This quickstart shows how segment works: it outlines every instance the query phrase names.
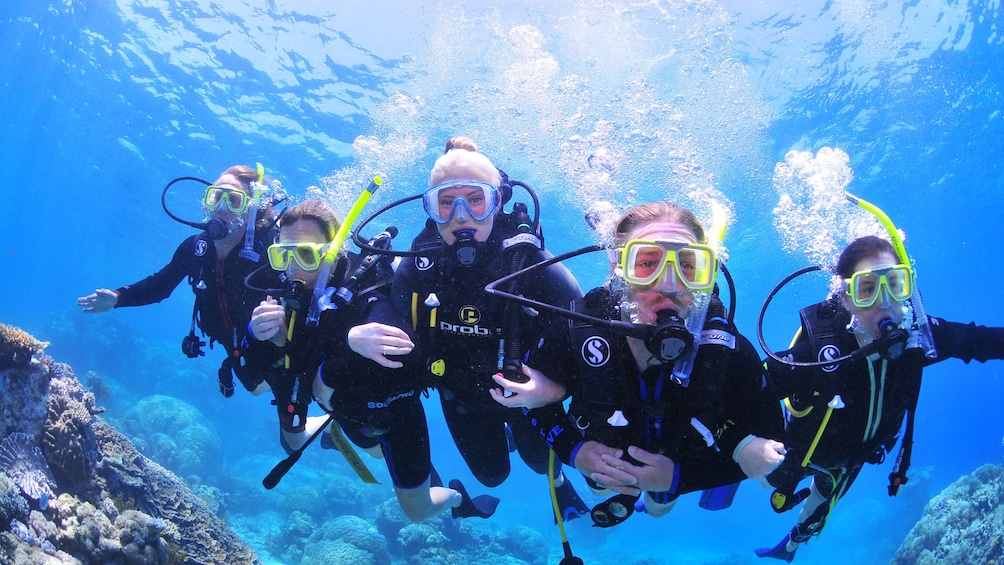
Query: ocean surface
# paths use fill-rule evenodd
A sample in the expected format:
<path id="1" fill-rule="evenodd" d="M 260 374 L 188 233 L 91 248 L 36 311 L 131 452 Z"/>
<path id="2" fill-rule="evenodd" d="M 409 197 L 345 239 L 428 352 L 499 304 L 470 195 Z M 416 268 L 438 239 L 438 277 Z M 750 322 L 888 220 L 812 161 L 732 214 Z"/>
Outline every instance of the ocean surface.
<path id="1" fill-rule="evenodd" d="M 224 520 L 258 551 L 264 563 L 295 563 L 302 537 L 287 526 L 295 509 L 319 525 L 350 509 L 370 520 L 372 508 L 340 503 L 350 491 L 362 501 L 393 497 L 382 462 L 369 464 L 384 485 L 362 487 L 336 453 L 310 448 L 276 491 L 264 492 L 259 481 L 285 455 L 278 444 L 273 406 L 242 391 L 225 400 L 215 386 L 221 348 L 193 362 L 178 351 L 191 323 L 192 295 L 184 283 L 163 303 L 87 317 L 74 305 L 77 296 L 138 281 L 161 268 L 192 229 L 170 220 L 160 206 L 163 186 L 180 175 L 213 179 L 229 165 L 261 163 L 289 194 L 300 199 L 314 185 L 343 214 L 375 173 L 388 179 L 368 210 L 423 190 L 432 163 L 449 136 L 467 135 L 501 168 L 538 191 L 548 248 L 557 253 L 594 243 L 583 219 L 587 211 L 665 198 L 689 205 L 708 223 L 712 198 L 730 210 L 727 265 L 737 285 L 737 326 L 755 342 L 760 305 L 780 279 L 803 266 L 831 263 L 845 242 L 878 226 L 842 198 L 845 189 L 883 208 L 905 235 L 928 313 L 954 321 L 1004 326 L 1001 212 L 1004 207 L 1004 19 L 999 1 L 659 1 L 647 2 L 483 1 L 430 3 L 389 1 L 38 0 L 0 3 L 0 198 L 6 205 L 0 264 L 0 320 L 52 342 L 46 353 L 71 365 L 81 381 L 100 388 L 106 418 L 147 439 L 143 449 L 191 483 L 214 487 Z M 930 498 L 961 475 L 1002 460 L 1004 364 L 948 361 L 925 370 L 910 483 L 896 499 L 886 496 L 885 481 L 893 462 L 868 467 L 834 511 L 823 534 L 798 551 L 797 563 L 887 563 Z M 664 519 L 639 514 L 613 530 L 598 530 L 582 519 L 568 524 L 570 547 L 588 563 L 754 563 L 753 548 L 775 545 L 794 523 L 795 512 L 775 516 L 761 486 L 747 481 L 729 510 L 708 513 L 689 495 Z M 543 480 L 515 461 L 510 479 L 491 493 L 503 499 L 496 516 L 474 528 L 532 527 L 548 542 L 534 562 L 558 563 L 562 551 Z M 827 279 L 806 277 L 780 292 L 765 317 L 764 336 L 773 349 L 783 348 L 798 325 L 797 309 L 826 295 Z M 172 397 L 194 408 L 191 419 L 209 439 L 157 434 L 158 450 L 140 421 L 153 395 Z M 443 475 L 462 477 L 475 494 L 486 492 L 463 467 L 433 397 L 428 405 L 435 463 Z M 606 274 L 599 258 L 569 264 L 585 289 L 600 284 Z M 400 246 L 416 234 L 423 215 L 419 205 L 396 212 Z M 198 221 L 200 191 L 171 193 L 176 213 Z M 249 491 L 260 504 L 241 504 Z M 202 457 L 208 444 L 217 459 Z"/>

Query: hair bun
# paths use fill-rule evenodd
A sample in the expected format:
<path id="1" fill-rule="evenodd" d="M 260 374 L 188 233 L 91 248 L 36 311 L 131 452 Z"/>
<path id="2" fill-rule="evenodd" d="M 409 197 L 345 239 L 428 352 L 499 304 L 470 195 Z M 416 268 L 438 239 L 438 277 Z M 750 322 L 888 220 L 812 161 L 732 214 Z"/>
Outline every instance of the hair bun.
<path id="1" fill-rule="evenodd" d="M 478 147 L 471 139 L 462 136 L 458 136 L 449 139 L 446 143 L 444 154 L 455 149 L 460 149 L 478 153 Z"/>

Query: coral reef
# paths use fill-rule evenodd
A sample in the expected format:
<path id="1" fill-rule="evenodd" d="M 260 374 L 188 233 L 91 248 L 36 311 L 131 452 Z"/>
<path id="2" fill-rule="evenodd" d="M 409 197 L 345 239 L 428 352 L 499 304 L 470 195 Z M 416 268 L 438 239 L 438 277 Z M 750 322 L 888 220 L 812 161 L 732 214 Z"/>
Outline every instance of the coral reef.
<path id="1" fill-rule="evenodd" d="M 326 522 L 308 537 L 305 544 L 301 565 L 389 565 L 391 561 L 386 540 L 371 524 L 361 518 L 353 516 L 341 516 L 333 520 Z"/>
<path id="2" fill-rule="evenodd" d="M 51 359 L 42 355 L 43 362 L 10 369 L 0 369 L 0 399 L 2 399 L 2 421 L 0 421 L 0 439 L 15 431 L 36 435 L 42 429 L 44 420 L 47 414 L 45 399 L 48 391 L 53 371 L 59 372 L 62 366 L 52 363 Z"/>
<path id="3" fill-rule="evenodd" d="M 996 465 L 984 465 L 970 475 L 959 479 L 930 501 L 923 516 L 912 529 L 893 558 L 893 564 L 978 563 L 997 563 L 1004 552 L 1004 468 Z"/>
<path id="4" fill-rule="evenodd" d="M 209 483 L 222 481 L 224 465 L 222 443 L 214 431 L 204 425 L 205 418 L 199 410 L 184 401 L 169 396 L 155 395 L 141 399 L 122 419 L 121 427 L 138 443 L 146 447 L 143 454 L 186 479 L 197 476 Z"/>
<path id="5" fill-rule="evenodd" d="M 489 522 L 477 520 L 454 520 L 446 513 L 420 524 L 413 524 L 407 519 L 394 499 L 390 499 L 377 508 L 376 524 L 379 531 L 389 543 L 391 552 L 395 557 L 402 556 L 410 563 L 421 563 L 425 565 L 445 565 L 455 563 L 475 563 L 487 565 L 499 564 L 512 565 L 521 564 L 546 565 L 551 548 L 549 543 L 540 532 L 528 527 L 498 528 Z"/>
<path id="6" fill-rule="evenodd" d="M 23 494 L 38 504 L 39 508 L 46 509 L 49 500 L 55 496 L 53 490 L 56 484 L 48 465 L 40 449 L 35 445 L 32 437 L 28 433 L 16 432 L 7 436 L 0 444 L 0 466 L 19 488 Z"/>
<path id="7" fill-rule="evenodd" d="M 58 480 L 74 486 L 83 485 L 89 480 L 97 462 L 97 447 L 91 426 L 93 415 L 100 412 L 95 406 L 94 394 L 85 393 L 76 379 L 57 379 L 50 382 L 50 394 L 42 439 L 42 446 L 47 462 Z"/>
<path id="8" fill-rule="evenodd" d="M 35 354 L 42 352 L 50 344 L 46 342 L 41 342 L 28 333 L 18 328 L 0 323 L 0 369 L 7 369 L 23 367 L 28 365 Z"/>
<path id="9" fill-rule="evenodd" d="M 257 555 L 214 515 L 212 510 L 175 475 L 140 454 L 127 437 L 94 416 L 100 412 L 91 393 L 86 393 L 69 368 L 42 354 L 39 362 L 0 371 L 0 413 L 4 413 L 0 458 L 0 563 L 12 565 L 39 564 L 109 565 L 170 564 L 258 564 Z M 203 497 L 214 493 L 204 490 Z"/>

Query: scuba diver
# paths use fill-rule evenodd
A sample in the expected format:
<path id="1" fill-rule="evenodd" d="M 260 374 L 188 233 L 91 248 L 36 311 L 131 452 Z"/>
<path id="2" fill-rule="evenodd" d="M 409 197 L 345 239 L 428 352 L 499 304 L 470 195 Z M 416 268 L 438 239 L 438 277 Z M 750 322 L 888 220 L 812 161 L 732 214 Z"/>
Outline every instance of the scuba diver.
<path id="1" fill-rule="evenodd" d="M 248 364 L 239 345 L 252 310 L 264 297 L 245 287 L 244 277 L 267 262 L 264 250 L 276 239 L 278 214 L 273 207 L 286 197 L 282 194 L 270 194 L 264 183 L 264 171 L 259 163 L 256 169 L 241 165 L 230 166 L 213 184 L 195 177 L 180 177 L 169 182 L 162 194 L 162 205 L 170 218 L 203 231 L 183 241 L 168 264 L 158 272 L 136 283 L 113 290 L 100 288 L 90 295 L 78 298 L 77 303 L 85 313 L 99 313 L 115 308 L 147 305 L 165 300 L 186 276 L 195 296 L 190 332 L 182 341 L 182 350 L 190 359 L 203 356 L 206 336 L 210 347 L 220 342 L 227 354 L 218 372 L 220 393 L 230 398 L 234 391 L 233 374 L 237 375 L 248 390 L 252 390 L 258 368 Z M 186 221 L 173 214 L 167 207 L 166 196 L 170 187 L 179 181 L 193 181 L 206 185 L 202 206 L 207 219 L 203 222 Z M 196 334 L 197 326 L 202 336 Z"/>
<path id="2" fill-rule="evenodd" d="M 775 512 L 788 511 L 804 500 L 795 525 L 775 547 L 756 549 L 756 555 L 791 562 L 799 546 L 821 532 L 833 507 L 846 493 L 865 464 L 881 464 L 895 447 L 905 418 L 906 424 L 899 453 L 889 479 L 888 494 L 895 497 L 900 486 L 907 483 L 907 470 L 910 464 L 916 406 L 924 367 L 954 357 L 965 362 L 1004 358 L 1004 329 L 949 322 L 925 314 L 916 281 L 916 273 L 894 225 L 880 209 L 848 193 L 848 199 L 875 214 L 886 227 L 892 242 L 875 236 L 856 238 L 841 252 L 835 268 L 838 287 L 828 299 L 800 310 L 801 327 L 788 350 L 773 354 L 762 337 L 762 321 L 769 302 L 785 283 L 800 275 L 823 267 L 809 267 L 792 274 L 778 285 L 764 303 L 760 316 L 760 342 L 768 356 L 766 363 L 771 380 L 782 398 L 785 411 L 787 458 L 766 480 L 776 488 L 770 499 Z M 795 492 L 801 480 L 811 478 L 810 486 Z"/>
<path id="3" fill-rule="evenodd" d="M 618 493 L 592 509 L 594 525 L 607 528 L 625 521 L 637 508 L 658 517 L 670 511 L 681 494 L 704 489 L 700 506 L 711 510 L 728 507 L 740 480 L 765 476 L 784 460 L 784 446 L 770 438 L 779 437 L 783 428 L 772 393 L 767 388 L 759 356 L 751 343 L 739 334 L 714 290 L 718 266 L 717 247 L 724 232 L 725 210 L 715 204 L 716 225 L 710 245 L 700 223 L 691 211 L 671 202 L 654 202 L 631 207 L 615 222 L 611 274 L 606 284 L 573 301 L 565 319 L 555 320 L 531 350 L 526 363 L 531 382 L 507 385 L 513 397 L 496 396 L 500 403 L 528 408 L 526 413 L 562 461 L 578 469 L 598 496 Z M 593 246 L 554 258 L 559 261 L 584 252 L 609 249 Z M 527 307 L 554 308 L 520 299 Z M 571 398 L 567 413 L 561 401 Z"/>
<path id="4" fill-rule="evenodd" d="M 268 295 L 254 310 L 248 325 L 247 356 L 269 364 L 258 392 L 270 389 L 274 393 L 283 444 L 289 454 L 306 446 L 308 436 L 321 432 L 333 418 L 328 435 L 322 436 L 322 446 L 339 449 L 364 482 L 377 482 L 342 434 L 375 458 L 384 458 L 403 512 L 417 524 L 449 508 L 466 516 L 478 515 L 482 500 L 470 500 L 464 491 L 433 486 L 428 430 L 413 367 L 422 361 L 410 353 L 415 349 L 411 330 L 386 298 L 393 272 L 385 256 L 362 256 L 341 250 L 351 219 L 342 228 L 334 211 L 322 200 L 308 200 L 291 207 L 281 219 L 279 241 L 268 248 L 270 267 L 284 274 L 285 287 L 267 290 Z M 330 417 L 307 417 L 307 407 L 314 398 Z M 391 228 L 369 243 L 389 247 L 397 228 Z"/>
<path id="5" fill-rule="evenodd" d="M 532 189 L 518 181 L 510 181 L 468 138 L 451 138 L 431 171 L 428 192 L 389 205 L 362 224 L 360 228 L 386 209 L 421 197 L 429 218 L 423 231 L 414 239 L 410 251 L 394 253 L 404 257 L 396 271 L 391 293 L 395 305 L 416 331 L 428 365 L 421 368 L 426 385 L 438 389 L 443 415 L 460 454 L 477 480 L 489 487 L 499 486 L 510 474 L 510 452 L 515 451 L 537 474 L 548 474 L 548 446 L 517 410 L 506 409 L 492 400 L 491 391 L 499 380 L 524 378 L 521 363 L 525 350 L 521 336 L 536 337 L 545 317 L 484 294 L 484 284 L 548 256 L 539 231 L 539 207 Z M 520 291 L 541 299 L 563 303 L 582 295 L 576 280 L 559 264 L 522 285 Z M 589 511 L 559 469 L 554 470 L 558 496 L 569 519 Z M 530 217 L 526 203 L 514 202 L 511 214 L 503 210 L 515 185 L 524 188 L 534 200 L 534 218 Z"/>

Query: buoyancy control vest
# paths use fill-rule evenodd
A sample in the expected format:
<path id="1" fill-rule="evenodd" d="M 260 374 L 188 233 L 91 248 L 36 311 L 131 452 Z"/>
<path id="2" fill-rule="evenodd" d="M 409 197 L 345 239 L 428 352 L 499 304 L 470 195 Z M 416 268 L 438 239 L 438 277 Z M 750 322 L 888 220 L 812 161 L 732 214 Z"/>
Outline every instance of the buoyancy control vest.
<path id="1" fill-rule="evenodd" d="M 406 281 L 412 326 L 425 339 L 430 377 L 425 384 L 432 387 L 449 388 L 455 392 L 476 392 L 487 394 L 488 389 L 496 387 L 490 376 L 499 371 L 500 344 L 505 336 L 507 309 L 516 310 L 515 316 L 522 316 L 523 309 L 517 305 L 502 302 L 483 291 L 485 284 L 508 274 L 512 268 L 519 268 L 529 257 L 531 261 L 539 257 L 540 250 L 510 243 L 520 234 L 520 225 L 514 215 L 502 212 L 495 219 L 495 225 L 487 241 L 479 245 L 474 263 L 463 265 L 443 242 L 434 223 L 429 219 L 425 227 L 412 243 L 411 251 L 429 250 L 429 255 L 403 259 L 414 262 L 414 278 Z M 468 380 L 472 374 L 477 375 L 473 388 Z M 523 261 L 515 256 L 523 253 Z"/>
<path id="2" fill-rule="evenodd" d="M 652 367 L 640 374 L 630 348 L 620 342 L 624 337 L 609 329 L 574 320 L 568 322 L 579 373 L 584 378 L 582 386 L 574 397 L 569 411 L 577 426 L 587 437 L 608 445 L 625 448 L 633 444 L 672 457 L 690 450 L 710 447 L 726 424 L 723 402 L 729 357 L 735 348 L 737 330 L 728 322 L 723 305 L 717 296 L 712 296 L 689 385 L 684 386 L 671 380 L 672 364 Z M 589 291 L 584 298 L 573 302 L 572 309 L 604 319 L 620 319 L 618 300 L 606 286 Z"/>
<path id="3" fill-rule="evenodd" d="M 807 341 L 814 360 L 821 361 L 838 358 L 847 354 L 859 345 L 847 328 L 852 317 L 834 296 L 828 300 L 800 309 L 801 332 L 795 344 Z M 848 360 L 832 365 L 824 365 L 818 369 L 825 373 L 825 378 L 814 378 L 783 401 L 789 419 L 809 418 L 801 434 L 817 434 L 818 427 L 808 422 L 818 422 L 821 427 L 828 402 L 838 406 L 844 401 L 833 402 L 839 396 L 848 394 L 847 383 L 852 377 L 851 368 L 856 362 Z M 898 392 L 903 395 L 907 423 L 896 467 L 890 475 L 890 495 L 895 495 L 899 485 L 907 483 L 906 473 L 911 458 L 914 415 L 918 401 L 923 365 L 923 350 L 918 347 L 908 348 L 895 362 L 896 378 L 902 381 Z M 856 460 L 874 464 L 882 462 L 899 439 L 899 424 L 892 428 L 884 427 L 887 431 L 871 441 L 863 442 L 859 454 L 851 455 L 845 463 L 852 466 Z M 812 438 L 799 436 L 799 443 Z M 799 455 L 796 459 L 801 461 L 803 454 Z"/>
<path id="4" fill-rule="evenodd" d="M 340 315 L 342 310 L 348 309 L 353 311 L 353 319 L 363 314 L 368 293 L 390 286 L 394 274 L 391 268 L 384 259 L 363 274 L 358 272 L 364 258 L 356 254 L 349 254 L 347 259 L 339 259 L 328 282 L 336 291 L 351 280 L 355 288 L 350 302 L 322 313 L 321 324 L 315 328 L 305 325 L 310 289 L 303 288 L 302 296 L 298 297 L 299 309 L 295 310 L 287 305 L 287 318 L 293 326 L 291 337 L 272 364 L 268 381 L 273 391 L 281 425 L 286 431 L 296 433 L 303 431 L 308 407 L 312 399 L 313 383 L 320 363 L 326 355 L 333 331 L 339 340 L 343 339 L 343 328 L 332 328 L 326 318 Z M 335 324 L 343 323 L 336 320 Z"/>

